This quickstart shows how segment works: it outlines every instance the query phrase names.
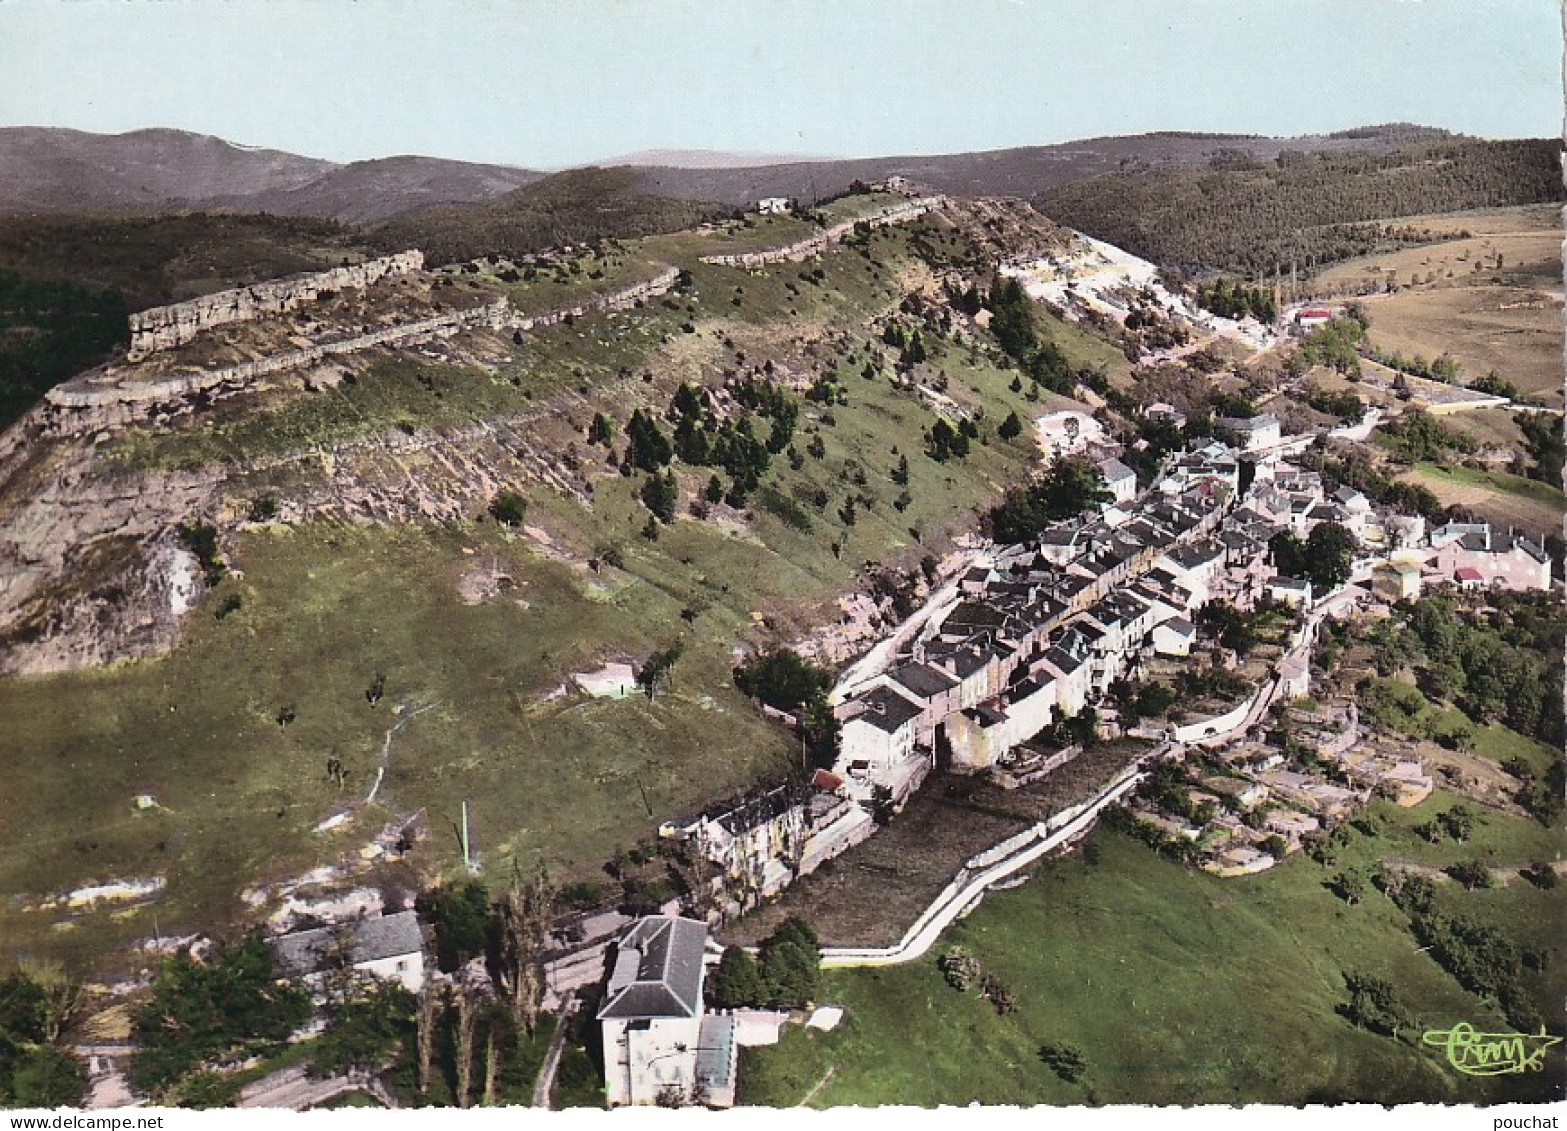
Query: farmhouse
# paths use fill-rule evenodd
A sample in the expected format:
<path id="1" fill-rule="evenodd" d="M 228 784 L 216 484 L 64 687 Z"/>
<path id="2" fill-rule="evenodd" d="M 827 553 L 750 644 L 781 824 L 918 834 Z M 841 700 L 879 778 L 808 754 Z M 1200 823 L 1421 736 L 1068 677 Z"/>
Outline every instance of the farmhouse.
<path id="1" fill-rule="evenodd" d="M 1495 587 L 1514 590 L 1550 589 L 1550 558 L 1540 546 L 1521 535 L 1496 531 L 1488 524 L 1451 523 L 1432 531 L 1430 540 L 1432 553 L 1427 567 L 1437 575 L 1436 580 L 1454 581 L 1464 588 Z"/>
<path id="2" fill-rule="evenodd" d="M 319 991 L 329 974 L 346 966 L 356 972 L 399 983 L 410 992 L 418 993 L 425 981 L 422 932 L 416 913 L 412 910 L 353 921 L 339 926 L 318 928 L 282 935 L 269 940 L 279 970 Z"/>

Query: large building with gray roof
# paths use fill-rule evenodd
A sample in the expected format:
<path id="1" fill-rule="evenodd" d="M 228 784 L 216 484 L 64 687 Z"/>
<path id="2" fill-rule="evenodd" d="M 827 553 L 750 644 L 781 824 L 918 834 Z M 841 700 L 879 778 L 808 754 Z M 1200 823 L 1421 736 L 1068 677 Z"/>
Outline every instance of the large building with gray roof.
<path id="1" fill-rule="evenodd" d="M 612 952 L 612 970 L 597 1017 L 601 1023 L 607 1094 L 611 1106 L 666 1103 L 676 1105 L 705 1100 L 712 1084 L 733 1081 L 733 1026 L 723 1018 L 704 1018 L 703 994 L 707 932 L 706 923 L 675 916 L 650 916 L 637 921 L 621 938 Z"/>

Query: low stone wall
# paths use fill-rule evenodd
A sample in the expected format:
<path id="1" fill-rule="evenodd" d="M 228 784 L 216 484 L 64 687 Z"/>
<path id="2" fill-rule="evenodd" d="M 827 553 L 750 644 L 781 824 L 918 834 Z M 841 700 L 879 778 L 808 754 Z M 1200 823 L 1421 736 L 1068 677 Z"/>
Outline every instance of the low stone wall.
<path id="1" fill-rule="evenodd" d="M 1238 725 L 1245 719 L 1265 689 L 1260 689 L 1229 710 L 1217 716 L 1199 719 L 1177 726 L 1170 732 L 1175 741 L 1186 743 L 1196 742 L 1206 737 L 1224 733 Z"/>
<path id="2" fill-rule="evenodd" d="M 176 348 L 210 328 L 288 311 L 315 300 L 324 292 L 366 287 L 388 276 L 407 274 L 423 269 L 424 257 L 419 249 L 318 272 L 271 280 L 246 287 L 218 292 L 171 305 L 155 307 L 129 316 L 130 342 L 128 358 L 135 361 L 151 353 Z"/>

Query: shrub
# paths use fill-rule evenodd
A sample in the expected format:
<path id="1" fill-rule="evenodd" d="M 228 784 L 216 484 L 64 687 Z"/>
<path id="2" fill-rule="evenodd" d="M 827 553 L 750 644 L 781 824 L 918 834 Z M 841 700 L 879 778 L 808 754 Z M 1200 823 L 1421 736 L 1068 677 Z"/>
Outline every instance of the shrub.
<path id="1" fill-rule="evenodd" d="M 505 490 L 496 495 L 489 506 L 489 513 L 499 522 L 510 527 L 519 527 L 525 524 L 527 507 L 526 499 L 515 491 Z"/>
<path id="2" fill-rule="evenodd" d="M 1075 1082 L 1083 1076 L 1088 1067 L 1086 1058 L 1080 1049 L 1073 1045 L 1061 1042 L 1043 1044 L 1039 1050 L 1040 1059 L 1065 1082 Z"/>

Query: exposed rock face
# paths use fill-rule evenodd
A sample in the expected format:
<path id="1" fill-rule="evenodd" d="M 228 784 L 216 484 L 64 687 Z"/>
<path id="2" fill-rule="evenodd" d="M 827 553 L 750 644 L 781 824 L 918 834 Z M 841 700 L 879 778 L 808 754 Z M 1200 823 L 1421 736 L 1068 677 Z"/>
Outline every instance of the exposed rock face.
<path id="1" fill-rule="evenodd" d="M 176 348 L 210 328 L 288 311 L 315 300 L 324 292 L 367 287 L 388 276 L 415 272 L 424 268 L 423 252 L 414 250 L 314 273 L 271 280 L 248 287 L 218 292 L 180 303 L 148 309 L 129 316 L 131 339 L 127 358 L 134 361 L 158 351 Z"/>
<path id="2" fill-rule="evenodd" d="M 563 465 L 559 452 L 540 439 L 540 423 L 561 409 L 542 407 L 518 418 L 485 422 L 450 432 L 389 433 L 338 445 L 327 451 L 300 452 L 244 464 L 135 476 L 102 475 L 84 439 L 53 440 L 63 448 L 17 501 L 5 507 L 0 529 L 0 674 L 57 672 L 165 651 L 176 642 L 179 620 L 201 595 L 198 572 L 173 532 L 179 523 L 200 518 L 230 532 L 243 521 L 248 499 L 274 475 L 296 473 L 302 483 L 281 502 L 281 521 L 327 518 L 357 522 L 448 522 L 474 519 L 498 491 L 540 483 L 583 499 L 592 493 L 590 478 Z"/>
<path id="3" fill-rule="evenodd" d="M 625 309 L 672 289 L 679 272 L 671 266 L 652 278 L 592 296 L 574 305 L 532 316 L 519 315 L 504 296 L 477 308 L 455 310 L 337 340 L 324 341 L 234 365 L 194 370 L 154 380 L 135 380 L 135 373 L 110 364 L 83 374 L 47 392 L 38 422 L 47 431 L 70 434 L 127 427 L 148 420 L 156 411 L 177 407 L 199 397 L 215 399 L 251 389 L 266 375 L 314 367 L 329 359 L 383 347 L 400 347 L 473 329 L 534 331 L 590 314 Z"/>
<path id="4" fill-rule="evenodd" d="M 228 532 L 243 523 L 250 499 L 281 475 L 296 484 L 282 501 L 282 521 L 327 517 L 359 522 L 442 522 L 472 519 L 500 490 L 538 483 L 586 500 L 592 493 L 591 479 L 540 437 L 540 424 L 565 409 L 541 406 L 520 417 L 491 421 L 450 432 L 390 433 L 310 451 L 200 469 L 127 476 L 107 471 L 94 455 L 94 445 L 122 427 L 148 426 L 189 409 L 197 398 L 214 398 L 257 388 L 268 374 L 309 369 L 327 358 L 475 331 L 536 330 L 589 314 L 627 308 L 671 289 L 679 272 L 669 267 L 655 277 L 594 295 L 571 306 L 528 317 L 519 314 L 503 299 L 231 366 L 136 382 L 95 370 L 61 386 L 0 437 L 0 674 L 57 672 L 165 651 L 176 642 L 180 617 L 201 597 L 199 574 L 173 532 L 179 523 L 201 518 Z"/>

